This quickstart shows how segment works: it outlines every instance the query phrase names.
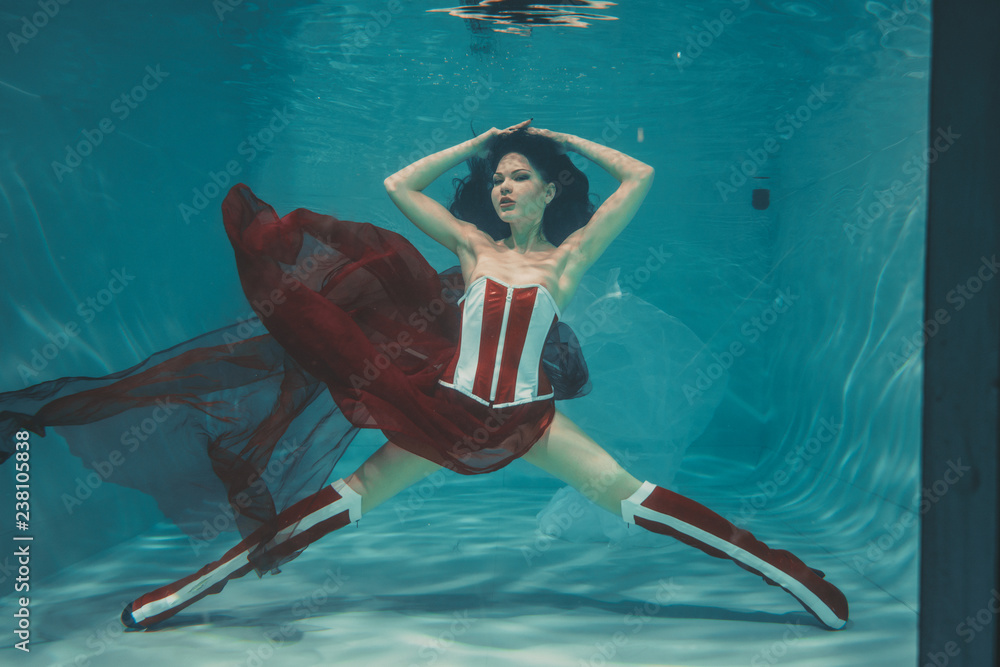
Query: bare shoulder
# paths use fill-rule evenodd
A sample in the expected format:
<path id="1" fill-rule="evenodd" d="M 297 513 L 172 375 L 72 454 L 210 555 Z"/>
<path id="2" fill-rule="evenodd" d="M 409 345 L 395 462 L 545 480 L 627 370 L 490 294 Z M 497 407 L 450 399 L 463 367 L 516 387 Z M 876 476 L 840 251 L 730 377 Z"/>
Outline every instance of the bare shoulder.
<path id="1" fill-rule="evenodd" d="M 470 284 L 485 275 L 512 285 L 522 285 L 535 284 L 544 286 L 561 310 L 569 304 L 582 276 L 576 269 L 570 269 L 572 253 L 562 246 L 549 245 L 526 253 L 519 253 L 507 247 L 503 241 L 495 241 L 486 234 L 473 239 L 468 261 L 463 261 L 462 266 L 466 284 Z"/>
<path id="2" fill-rule="evenodd" d="M 488 257 L 493 253 L 496 242 L 487 234 L 473 224 L 468 223 L 463 228 L 459 243 L 456 249 L 456 255 L 458 256 L 466 284 L 470 284 L 472 280 L 478 276 L 480 263 L 483 258 Z"/>

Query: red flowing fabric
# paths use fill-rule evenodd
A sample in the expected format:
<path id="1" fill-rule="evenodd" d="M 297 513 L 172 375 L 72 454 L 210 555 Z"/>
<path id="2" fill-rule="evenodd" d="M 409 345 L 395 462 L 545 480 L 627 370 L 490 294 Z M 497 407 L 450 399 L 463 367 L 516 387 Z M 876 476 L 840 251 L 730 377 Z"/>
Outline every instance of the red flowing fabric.
<path id="1" fill-rule="evenodd" d="M 458 303 L 465 286 L 457 267 L 439 275 L 404 237 L 369 224 L 346 221 L 300 208 L 281 218 L 243 184 L 233 187 L 223 203 L 223 221 L 234 250 L 244 292 L 269 333 L 245 322 L 210 332 L 160 352 L 132 368 L 100 378 L 69 377 L 0 395 L 0 463 L 13 456 L 16 430 L 25 429 L 42 436 L 51 428 L 65 439 L 72 454 L 107 481 L 152 495 L 163 513 L 196 540 L 230 522 L 246 537 L 254 533 L 269 541 L 278 513 L 320 490 L 360 428 L 377 428 L 400 447 L 465 475 L 496 471 L 531 448 L 550 423 L 555 409 L 553 399 L 500 409 L 489 408 L 437 382 L 456 352 L 461 322 Z M 579 343 L 568 326 L 557 321 L 546 340 L 542 366 L 560 400 L 589 392 L 588 374 Z M 263 551 L 250 558 L 260 574 L 298 555 L 276 558 Z"/>
<path id="2" fill-rule="evenodd" d="M 377 427 L 399 447 L 465 475 L 496 471 L 527 451 L 551 423 L 555 407 L 552 399 L 501 409 L 489 408 L 437 382 L 455 354 L 462 310 L 455 304 L 464 287 L 459 276 L 441 277 L 405 238 L 370 224 L 346 221 L 300 208 L 281 218 L 243 184 L 233 187 L 223 204 L 223 221 L 236 254 L 237 266 L 245 294 L 271 335 L 310 373 L 325 383 L 346 418 L 357 427 Z"/>

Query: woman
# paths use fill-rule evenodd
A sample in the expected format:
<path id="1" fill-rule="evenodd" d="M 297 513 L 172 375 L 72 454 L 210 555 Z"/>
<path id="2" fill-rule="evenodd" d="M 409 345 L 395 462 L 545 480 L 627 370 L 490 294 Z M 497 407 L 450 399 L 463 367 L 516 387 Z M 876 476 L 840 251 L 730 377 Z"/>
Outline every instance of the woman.
<path id="1" fill-rule="evenodd" d="M 530 128 L 528 120 L 505 130 L 492 129 L 468 141 L 418 160 L 384 181 L 390 198 L 413 224 L 457 255 L 465 288 L 461 301 L 450 304 L 442 280 L 404 239 L 373 226 L 347 222 L 299 210 L 281 219 L 244 186 L 234 187 L 222 208 L 246 295 L 275 339 L 304 369 L 324 383 L 347 418 L 357 427 L 382 429 L 389 440 L 346 480 L 339 480 L 277 514 L 219 559 L 191 575 L 140 597 L 123 611 L 122 622 L 133 628 L 148 628 L 255 568 L 260 574 L 293 557 L 312 541 L 353 521 L 442 466 L 463 474 L 489 473 L 520 457 L 584 492 L 597 505 L 649 530 L 675 537 L 716 557 L 727 558 L 791 593 L 826 626 L 836 630 L 847 624 L 848 606 L 841 592 L 787 551 L 773 550 L 701 505 L 629 474 L 595 442 L 554 407 L 554 400 L 579 394 L 583 364 L 573 337 L 557 320 L 586 272 L 632 219 L 652 184 L 653 168 L 610 148 L 570 135 Z M 594 212 L 587 202 L 587 179 L 563 153 L 572 150 L 596 163 L 620 182 L 619 188 Z M 421 192 L 443 173 L 468 159 L 473 173 L 459 187 L 450 211 Z M 287 267 L 300 261 L 308 249 L 321 259 L 314 270 L 290 277 Z"/>

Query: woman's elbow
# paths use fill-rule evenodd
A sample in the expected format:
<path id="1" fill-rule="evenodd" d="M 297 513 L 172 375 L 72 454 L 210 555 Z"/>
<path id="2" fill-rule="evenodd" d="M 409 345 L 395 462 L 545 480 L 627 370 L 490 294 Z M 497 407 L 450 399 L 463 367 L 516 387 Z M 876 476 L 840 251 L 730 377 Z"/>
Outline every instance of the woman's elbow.
<path id="1" fill-rule="evenodd" d="M 636 186 L 640 186 L 647 189 L 653 180 L 654 174 L 654 168 L 644 163 L 639 162 L 630 172 L 627 180 L 632 182 Z"/>
<path id="2" fill-rule="evenodd" d="M 404 169 L 389 176 L 383 181 L 386 191 L 392 196 L 406 194 L 404 193 L 419 191 L 409 179 L 410 174 Z"/>
<path id="3" fill-rule="evenodd" d="M 639 193 L 643 196 L 650 190 L 655 173 L 653 168 L 647 165 L 643 164 L 634 169 L 627 180 L 623 181 L 624 192 L 629 193 Z"/>

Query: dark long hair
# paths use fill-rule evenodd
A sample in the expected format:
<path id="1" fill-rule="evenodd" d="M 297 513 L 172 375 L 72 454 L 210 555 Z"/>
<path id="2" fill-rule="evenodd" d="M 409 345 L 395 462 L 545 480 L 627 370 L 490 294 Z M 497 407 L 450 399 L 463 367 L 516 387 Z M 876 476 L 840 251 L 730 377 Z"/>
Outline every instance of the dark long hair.
<path id="1" fill-rule="evenodd" d="M 496 240 L 510 236 L 510 225 L 502 221 L 494 210 L 491 199 L 493 176 L 501 159 L 509 153 L 518 153 L 525 156 L 545 183 L 556 183 L 556 195 L 543 212 L 542 231 L 548 242 L 558 246 L 573 232 L 585 225 L 593 215 L 594 205 L 589 198 L 589 182 L 585 174 L 574 165 L 567 155 L 561 152 L 558 143 L 545 137 L 520 130 L 495 140 L 486 158 L 472 157 L 467 162 L 471 173 L 464 179 L 454 179 L 456 192 L 449 210 L 455 217 L 472 223 Z"/>

